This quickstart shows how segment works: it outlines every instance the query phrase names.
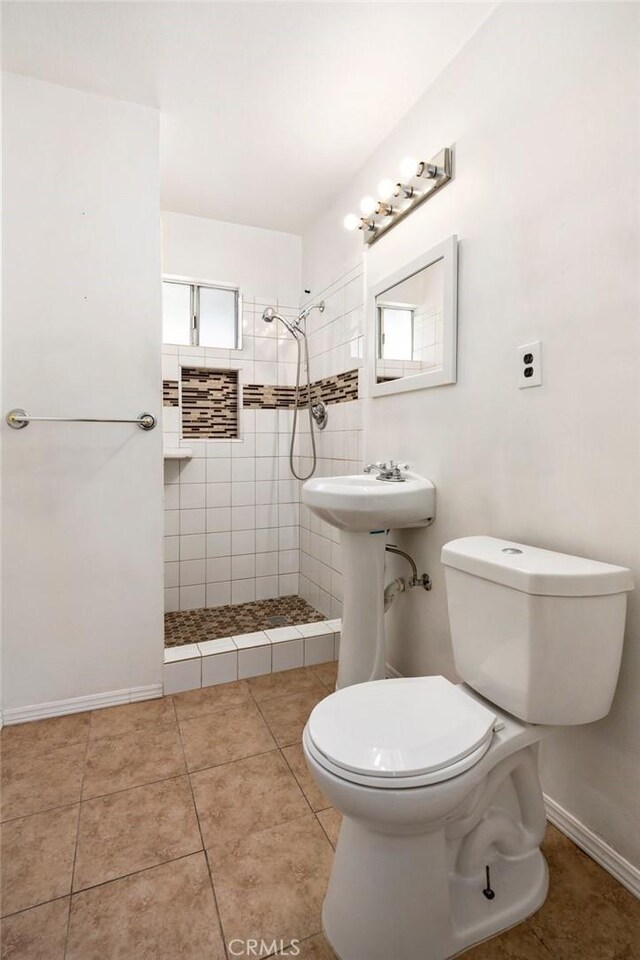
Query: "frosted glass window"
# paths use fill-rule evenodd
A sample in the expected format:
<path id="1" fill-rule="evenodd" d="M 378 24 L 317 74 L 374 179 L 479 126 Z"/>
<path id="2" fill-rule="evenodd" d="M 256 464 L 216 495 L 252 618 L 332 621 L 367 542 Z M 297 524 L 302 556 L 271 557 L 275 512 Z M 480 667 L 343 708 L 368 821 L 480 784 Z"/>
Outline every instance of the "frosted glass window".
<path id="1" fill-rule="evenodd" d="M 234 290 L 212 287 L 200 286 L 198 290 L 198 317 L 199 345 L 227 349 L 235 349 L 237 345 L 237 311 L 238 292 Z"/>
<path id="2" fill-rule="evenodd" d="M 380 307 L 380 337 L 381 359 L 410 361 L 413 357 L 413 310 L 393 307 Z"/>
<path id="3" fill-rule="evenodd" d="M 192 288 L 189 284 L 169 282 L 164 281 L 162 285 L 163 342 L 168 344 L 191 345 L 192 312 Z"/>

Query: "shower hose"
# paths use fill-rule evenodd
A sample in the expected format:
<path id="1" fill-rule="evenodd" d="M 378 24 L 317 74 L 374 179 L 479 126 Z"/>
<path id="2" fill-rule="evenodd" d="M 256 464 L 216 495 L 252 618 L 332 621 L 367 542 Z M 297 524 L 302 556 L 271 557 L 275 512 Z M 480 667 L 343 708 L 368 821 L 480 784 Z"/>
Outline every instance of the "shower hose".
<path id="1" fill-rule="evenodd" d="M 289 461 L 291 472 L 295 478 L 303 482 L 311 478 L 316 470 L 317 462 L 317 457 L 312 406 L 312 400 L 308 343 L 305 329 L 300 336 L 296 336 L 297 350 L 297 362 L 294 409 L 289 456 Z M 297 472 L 294 466 L 294 447 L 297 430 L 300 394 L 301 394 L 300 385 L 302 352 L 302 343 L 304 343 L 304 349 L 306 372 L 306 392 L 312 451 L 312 466 L 310 472 L 304 476 Z"/>

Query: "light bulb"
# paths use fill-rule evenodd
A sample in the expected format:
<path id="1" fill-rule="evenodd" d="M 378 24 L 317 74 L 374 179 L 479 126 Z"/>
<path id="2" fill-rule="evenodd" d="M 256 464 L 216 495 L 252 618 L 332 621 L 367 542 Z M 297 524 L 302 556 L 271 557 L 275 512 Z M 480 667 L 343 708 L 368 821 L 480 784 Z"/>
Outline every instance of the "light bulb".
<path id="1" fill-rule="evenodd" d="M 400 170 L 400 174 L 403 180 L 408 181 L 417 176 L 420 164 L 418 160 L 412 157 L 406 157 L 401 163 L 399 168 Z"/>
<path id="2" fill-rule="evenodd" d="M 377 202 L 374 197 L 368 195 L 363 197 L 360 203 L 360 209 L 364 217 L 368 217 L 372 215 L 376 210 L 377 206 Z"/>
<path id="3" fill-rule="evenodd" d="M 343 221 L 344 228 L 349 231 L 352 231 L 358 228 L 360 224 L 360 218 L 354 214 L 350 213 L 351 214 L 346 215 Z"/>
<path id="4" fill-rule="evenodd" d="M 384 201 L 388 201 L 394 194 L 396 186 L 395 182 L 390 179 L 383 179 L 378 184 L 377 190 L 380 200 Z"/>

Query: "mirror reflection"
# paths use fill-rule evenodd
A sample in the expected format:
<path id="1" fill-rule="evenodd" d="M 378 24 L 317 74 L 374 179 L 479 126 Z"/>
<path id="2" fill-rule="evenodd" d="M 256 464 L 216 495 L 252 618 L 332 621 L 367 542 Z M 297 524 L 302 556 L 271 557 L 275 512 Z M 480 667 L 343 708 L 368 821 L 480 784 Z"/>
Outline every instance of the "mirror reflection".
<path id="1" fill-rule="evenodd" d="M 440 258 L 416 273 L 377 295 L 375 299 L 377 326 L 376 379 L 380 383 L 439 369 L 443 364 L 444 259 Z"/>

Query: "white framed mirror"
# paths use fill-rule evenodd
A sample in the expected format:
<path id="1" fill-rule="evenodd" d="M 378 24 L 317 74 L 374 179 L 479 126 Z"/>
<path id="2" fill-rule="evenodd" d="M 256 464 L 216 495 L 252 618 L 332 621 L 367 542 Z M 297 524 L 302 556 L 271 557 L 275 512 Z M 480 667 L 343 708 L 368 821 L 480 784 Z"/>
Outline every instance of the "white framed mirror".
<path id="1" fill-rule="evenodd" d="M 369 288 L 367 299 L 369 395 L 375 397 L 452 383 L 456 381 L 457 325 L 457 236 L 452 236 Z"/>

